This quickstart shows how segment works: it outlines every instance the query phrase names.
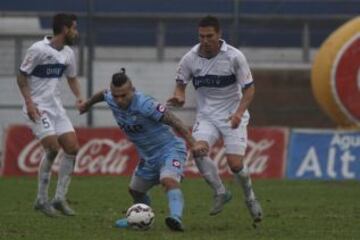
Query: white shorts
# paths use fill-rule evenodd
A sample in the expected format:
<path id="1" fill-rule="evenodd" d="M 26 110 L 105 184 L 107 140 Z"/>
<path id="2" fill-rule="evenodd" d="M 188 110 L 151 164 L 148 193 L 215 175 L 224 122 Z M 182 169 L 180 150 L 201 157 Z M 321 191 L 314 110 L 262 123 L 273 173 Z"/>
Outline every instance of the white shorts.
<path id="1" fill-rule="evenodd" d="M 248 121 L 241 123 L 237 129 L 232 129 L 230 125 L 230 121 L 224 120 L 226 119 L 218 120 L 210 119 L 198 116 L 195 124 L 193 128 L 192 133 L 193 137 L 198 141 L 207 141 L 211 148 L 221 136 L 223 138 L 225 149 L 225 153 L 230 154 L 245 155 L 245 151 L 247 146 L 247 127 Z"/>
<path id="2" fill-rule="evenodd" d="M 25 114 L 25 118 L 27 119 L 27 123 L 30 127 L 32 130 L 34 135 L 40 140 L 47 136 L 55 135 L 59 136 L 65 133 L 70 132 L 75 132 L 75 131 L 70 120 L 66 114 L 66 113 L 67 112 L 59 110 L 56 114 L 52 111 L 48 111 L 41 109 L 38 110 L 41 112 L 41 116 L 39 120 L 35 123 L 34 122 L 30 120 L 27 114 Z"/>

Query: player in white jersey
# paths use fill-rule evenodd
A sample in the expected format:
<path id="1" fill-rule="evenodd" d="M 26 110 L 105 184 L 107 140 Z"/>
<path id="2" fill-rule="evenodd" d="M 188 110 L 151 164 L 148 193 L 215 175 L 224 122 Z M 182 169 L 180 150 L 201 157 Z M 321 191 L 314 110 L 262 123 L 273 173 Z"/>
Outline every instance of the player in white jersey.
<path id="1" fill-rule="evenodd" d="M 247 143 L 247 127 L 249 120 L 249 114 L 247 109 L 254 96 L 255 90 L 251 73 L 247 62 L 243 54 L 237 49 L 227 44 L 221 37 L 220 25 L 218 19 L 212 16 L 206 16 L 200 20 L 198 27 L 199 43 L 183 56 L 177 70 L 176 85 L 173 97 L 168 100 L 168 105 L 181 106 L 185 103 L 185 88 L 191 80 L 196 91 L 197 109 L 196 123 L 193 128 L 193 137 L 209 148 L 214 144 L 219 137 L 223 137 L 227 162 L 236 179 L 241 183 L 248 208 L 255 222 L 262 221 L 262 210 L 253 190 L 248 170 L 243 161 Z M 214 204 L 209 215 L 215 215 L 222 211 L 224 204 L 231 200 L 231 193 L 226 190 L 219 176 L 216 166 L 209 157 L 196 157 L 195 161 L 202 175 L 214 191 Z"/>
<path id="2" fill-rule="evenodd" d="M 76 105 L 78 108 L 83 101 L 80 91 L 80 85 L 76 75 L 76 63 L 74 53 L 70 46 L 78 39 L 77 22 L 76 15 L 59 13 L 53 17 L 53 32 L 54 36 L 47 36 L 41 41 L 34 43 L 27 51 L 24 59 L 20 67 L 20 72 L 17 79 L 18 86 L 24 99 L 24 105 L 23 109 L 28 122 L 31 127 L 34 134 L 40 141 L 45 151 L 44 156 L 41 161 L 38 176 L 38 191 L 34 207 L 50 217 L 57 216 L 56 209 L 65 215 L 71 216 L 76 214 L 67 204 L 66 197 L 71 176 L 74 168 L 76 156 L 79 148 L 79 144 L 73 127 L 63 107 L 60 97 L 58 86 L 59 81 L 64 74 L 67 78 L 69 86 L 76 98 Z M 48 189 L 51 176 L 51 168 L 60 148 L 64 150 L 63 158 L 61 159 L 55 196 L 53 200 L 49 202 L 48 195 Z"/>

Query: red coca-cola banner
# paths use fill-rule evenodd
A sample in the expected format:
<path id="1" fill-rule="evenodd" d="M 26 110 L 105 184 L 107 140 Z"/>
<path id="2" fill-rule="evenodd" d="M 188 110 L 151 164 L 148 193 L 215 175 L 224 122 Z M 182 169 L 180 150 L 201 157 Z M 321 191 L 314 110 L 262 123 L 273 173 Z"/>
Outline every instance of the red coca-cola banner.
<path id="1" fill-rule="evenodd" d="M 81 147 L 77 157 L 75 169 L 75 175 L 87 176 L 92 175 L 131 175 L 137 163 L 138 156 L 134 146 L 118 128 L 77 128 L 76 131 Z M 248 164 L 250 171 L 254 177 L 265 178 L 282 178 L 284 173 L 285 158 L 288 134 L 287 129 L 281 128 L 253 128 L 249 130 L 249 146 L 244 160 Z M 0 173 L 4 176 L 13 176 L 36 175 L 38 166 L 44 153 L 42 147 L 32 134 L 31 130 L 25 126 L 11 126 L 6 131 L 3 159 Z M 222 143 L 218 142 L 212 149 L 211 156 L 217 165 L 222 176 L 226 176 L 231 175 L 230 171 L 227 166 Z M 199 173 L 192 158 L 189 157 L 185 167 L 185 176 L 199 176 Z M 53 171 L 57 172 L 59 159 L 61 159 L 63 153 L 60 152 L 53 167 Z"/>

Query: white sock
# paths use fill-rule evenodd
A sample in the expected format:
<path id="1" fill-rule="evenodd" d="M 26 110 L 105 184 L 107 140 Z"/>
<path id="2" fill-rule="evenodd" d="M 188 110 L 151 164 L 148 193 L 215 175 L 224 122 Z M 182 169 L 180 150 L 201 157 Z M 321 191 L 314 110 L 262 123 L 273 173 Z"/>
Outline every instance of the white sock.
<path id="1" fill-rule="evenodd" d="M 58 176 L 57 189 L 56 187 L 55 199 L 57 200 L 61 200 L 61 201 L 65 200 L 66 194 L 67 194 L 69 185 L 71 181 L 71 175 L 74 169 L 76 156 L 72 155 L 64 154 L 64 157 L 61 162 L 60 165 Z"/>
<path id="2" fill-rule="evenodd" d="M 195 162 L 201 174 L 213 190 L 216 195 L 223 194 L 227 191 L 226 190 L 218 173 L 218 170 L 213 161 L 207 156 L 205 157 L 199 157 L 195 158 Z"/>
<path id="3" fill-rule="evenodd" d="M 51 168 L 55 158 L 56 158 L 56 154 L 46 151 L 41 161 L 38 172 L 38 186 L 37 199 L 39 199 L 41 203 L 42 202 L 47 202 L 48 200 L 48 190 L 50 182 L 51 176 Z"/>
<path id="4" fill-rule="evenodd" d="M 245 199 L 248 200 L 253 200 L 255 199 L 255 195 L 252 186 L 252 184 L 249 172 L 247 167 L 245 166 L 238 172 L 233 174 L 236 180 L 242 187 Z"/>

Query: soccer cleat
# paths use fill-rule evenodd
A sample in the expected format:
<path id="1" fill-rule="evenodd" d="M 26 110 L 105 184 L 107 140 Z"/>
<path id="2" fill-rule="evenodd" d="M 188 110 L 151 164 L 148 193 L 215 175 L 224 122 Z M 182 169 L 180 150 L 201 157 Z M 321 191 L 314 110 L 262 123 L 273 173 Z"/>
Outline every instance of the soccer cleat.
<path id="1" fill-rule="evenodd" d="M 254 223 L 258 223 L 261 222 L 263 215 L 261 206 L 257 199 L 252 199 L 250 200 L 246 200 L 246 205 L 250 213 L 250 214 L 254 221 Z"/>
<path id="2" fill-rule="evenodd" d="M 184 231 L 184 227 L 183 226 L 180 218 L 175 216 L 170 216 L 165 219 L 166 226 L 167 225 L 170 229 L 170 230 L 174 231 L 178 231 L 182 232 Z"/>
<path id="3" fill-rule="evenodd" d="M 115 225 L 115 227 L 120 228 L 127 228 L 129 226 L 128 222 L 126 218 L 124 218 L 116 220 Z"/>
<path id="4" fill-rule="evenodd" d="M 222 211 L 225 204 L 229 202 L 232 198 L 232 195 L 230 191 L 227 191 L 223 194 L 219 194 L 214 196 L 214 201 L 212 209 L 211 209 L 209 214 L 212 216 L 216 215 Z"/>
<path id="5" fill-rule="evenodd" d="M 59 211 L 63 214 L 67 216 L 75 216 L 76 214 L 74 210 L 72 209 L 71 209 L 66 200 L 55 200 L 55 198 L 52 202 L 52 207 Z"/>
<path id="6" fill-rule="evenodd" d="M 38 199 L 37 199 L 34 204 L 34 209 L 41 212 L 47 216 L 52 217 L 56 217 L 58 216 L 55 209 L 53 207 L 48 201 L 42 202 Z"/>

